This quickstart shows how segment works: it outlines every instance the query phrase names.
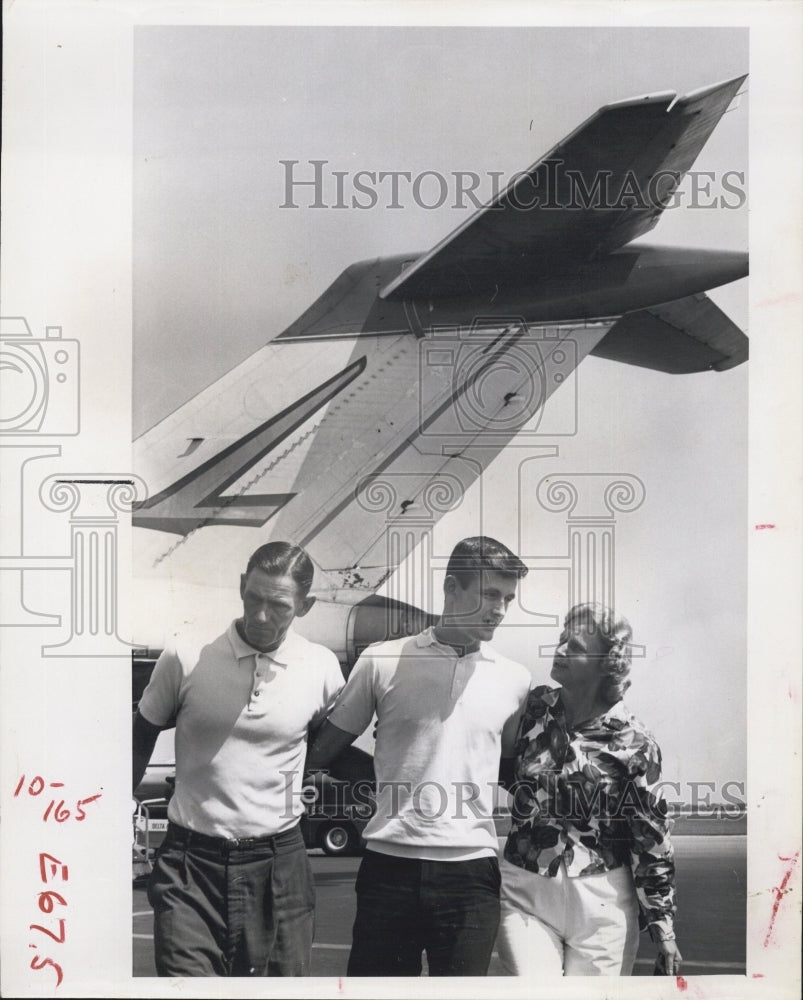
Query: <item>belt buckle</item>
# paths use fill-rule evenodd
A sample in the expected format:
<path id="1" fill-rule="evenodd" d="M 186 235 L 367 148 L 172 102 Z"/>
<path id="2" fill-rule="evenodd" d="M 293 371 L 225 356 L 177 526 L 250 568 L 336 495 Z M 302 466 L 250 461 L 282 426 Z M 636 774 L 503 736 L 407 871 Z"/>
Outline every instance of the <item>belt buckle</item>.
<path id="1" fill-rule="evenodd" d="M 254 845 L 256 838 L 252 837 L 245 837 L 243 838 L 233 838 L 227 841 L 227 849 L 230 850 L 246 849 Z"/>

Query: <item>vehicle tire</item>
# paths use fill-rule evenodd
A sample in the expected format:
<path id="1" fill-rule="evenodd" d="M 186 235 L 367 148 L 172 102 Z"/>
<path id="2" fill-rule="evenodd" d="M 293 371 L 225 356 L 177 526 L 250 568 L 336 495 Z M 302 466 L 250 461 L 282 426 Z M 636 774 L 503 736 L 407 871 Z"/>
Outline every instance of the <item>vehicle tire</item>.
<path id="1" fill-rule="evenodd" d="M 325 854 L 332 856 L 342 856 L 348 854 L 352 849 L 356 839 L 354 831 L 349 824 L 337 823 L 332 823 L 324 829 L 320 837 L 320 845 Z"/>

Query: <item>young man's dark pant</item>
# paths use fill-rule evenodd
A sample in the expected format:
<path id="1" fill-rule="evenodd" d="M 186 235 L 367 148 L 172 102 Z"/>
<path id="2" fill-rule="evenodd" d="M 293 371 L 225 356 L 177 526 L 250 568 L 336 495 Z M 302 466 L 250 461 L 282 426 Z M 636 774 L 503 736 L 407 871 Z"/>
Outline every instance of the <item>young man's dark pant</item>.
<path id="1" fill-rule="evenodd" d="M 314 924 L 314 888 L 305 846 L 298 827 L 277 835 L 233 841 L 201 835 L 171 824 L 158 855 L 148 888 L 148 897 L 154 910 L 154 942 L 157 971 L 160 976 L 309 976 Z"/>
<path id="2" fill-rule="evenodd" d="M 390 856 L 368 850 L 364 856 L 355 885 L 358 902 L 347 974 L 354 976 L 419 976 L 422 969 L 422 952 L 426 951 L 430 976 L 486 976 L 500 919 L 500 875 L 496 856 L 464 861 L 428 861 Z"/>

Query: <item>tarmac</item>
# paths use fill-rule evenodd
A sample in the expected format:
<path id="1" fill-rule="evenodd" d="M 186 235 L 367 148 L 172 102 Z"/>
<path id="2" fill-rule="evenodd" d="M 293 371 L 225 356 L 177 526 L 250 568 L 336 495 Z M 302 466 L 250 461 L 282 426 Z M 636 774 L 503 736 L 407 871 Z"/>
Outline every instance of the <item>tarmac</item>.
<path id="1" fill-rule="evenodd" d="M 679 835 L 672 836 L 676 852 L 678 913 L 676 923 L 678 942 L 683 958 L 682 975 L 744 975 L 746 947 L 746 835 Z M 313 945 L 312 975 L 319 977 L 343 977 L 346 971 L 356 900 L 353 884 L 360 861 L 359 856 L 329 857 L 317 849 L 309 852 L 316 885 L 317 904 L 315 941 Z M 135 888 L 133 896 L 133 976 L 138 977 L 154 976 L 152 914 L 143 888 Z M 633 975 L 653 975 L 655 948 L 644 932 Z M 501 975 L 498 959 L 494 955 L 488 975 Z"/>

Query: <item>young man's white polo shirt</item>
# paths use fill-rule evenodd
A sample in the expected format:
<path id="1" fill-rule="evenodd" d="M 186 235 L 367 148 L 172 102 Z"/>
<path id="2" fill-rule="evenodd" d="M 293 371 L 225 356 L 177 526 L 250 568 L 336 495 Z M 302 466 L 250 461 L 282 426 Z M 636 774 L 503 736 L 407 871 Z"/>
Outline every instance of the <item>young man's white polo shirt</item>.
<path id="1" fill-rule="evenodd" d="M 231 838 L 272 835 L 294 827 L 303 811 L 301 780 L 306 753 L 308 726 L 320 723 L 344 682 L 338 659 L 328 648 L 310 642 L 290 629 L 282 644 L 272 653 L 260 653 L 244 641 L 233 622 L 224 634 L 206 644 L 189 638 L 162 652 L 139 705 L 140 713 L 153 725 L 164 725 L 176 715 L 176 788 L 167 810 L 170 821 L 208 835 Z"/>
<path id="2" fill-rule="evenodd" d="M 328 720 L 346 732 L 358 734 L 367 728 L 375 712 L 378 718 L 374 761 L 377 780 L 377 811 L 363 833 L 369 847 L 377 852 L 429 860 L 464 860 L 497 854 L 497 841 L 493 818 L 494 792 L 502 749 L 511 753 L 521 710 L 532 682 L 528 669 L 486 647 L 462 657 L 451 647 L 437 641 L 431 628 L 417 636 L 370 646 L 359 659 Z"/>

